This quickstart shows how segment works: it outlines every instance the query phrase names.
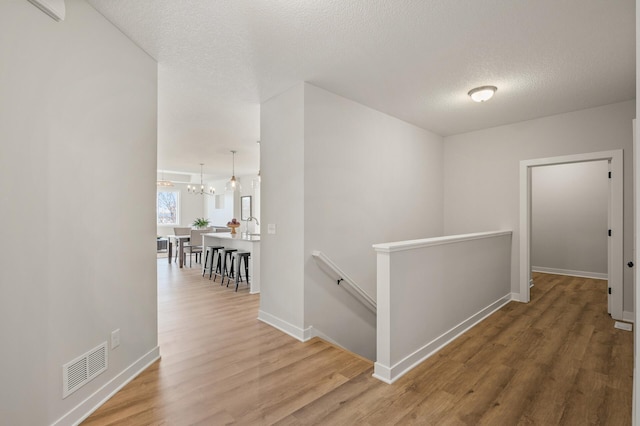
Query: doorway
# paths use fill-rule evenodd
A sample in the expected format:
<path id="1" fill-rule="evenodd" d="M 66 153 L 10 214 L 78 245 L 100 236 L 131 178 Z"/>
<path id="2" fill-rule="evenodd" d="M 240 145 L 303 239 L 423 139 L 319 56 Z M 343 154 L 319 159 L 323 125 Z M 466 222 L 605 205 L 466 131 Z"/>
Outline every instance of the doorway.
<path id="1" fill-rule="evenodd" d="M 607 276 L 610 294 L 609 299 L 610 311 L 612 318 L 621 320 L 623 315 L 623 203 L 623 173 L 622 150 L 529 160 L 520 161 L 520 284 L 520 298 L 522 302 L 528 303 L 530 299 L 529 289 L 531 281 L 531 238 L 532 196 L 532 169 L 536 167 L 596 161 L 605 160 L 609 162 L 611 175 L 610 180 L 609 216 L 608 259 Z"/>

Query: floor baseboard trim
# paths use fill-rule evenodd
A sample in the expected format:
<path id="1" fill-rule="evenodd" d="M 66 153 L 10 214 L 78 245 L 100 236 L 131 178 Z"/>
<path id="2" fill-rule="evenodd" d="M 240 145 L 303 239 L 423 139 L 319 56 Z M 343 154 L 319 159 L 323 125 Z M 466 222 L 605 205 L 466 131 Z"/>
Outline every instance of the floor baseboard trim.
<path id="1" fill-rule="evenodd" d="M 624 311 L 623 310 L 622 320 L 626 322 L 633 323 L 635 322 L 635 317 L 634 312 Z"/>
<path id="2" fill-rule="evenodd" d="M 391 367 L 383 365 L 377 362 L 374 365 L 374 370 L 373 377 L 386 383 L 391 384 L 408 372 L 443 348 L 464 333 L 507 304 L 512 301 L 512 293 L 509 293 L 487 306 L 425 345 L 416 351 L 406 357 Z"/>
<path id="3" fill-rule="evenodd" d="M 532 266 L 532 272 L 546 273 L 551 274 L 570 276 L 589 278 L 595 279 L 608 280 L 608 274 L 604 273 L 581 271 L 567 270 L 563 269 L 540 267 L 536 266 Z"/>
<path id="4" fill-rule="evenodd" d="M 78 425 L 87 418 L 108 400 L 120 390 L 152 364 L 160 358 L 159 347 L 158 345 L 106 383 L 99 389 L 51 425 L 53 426 L 72 425 Z"/>
<path id="5" fill-rule="evenodd" d="M 313 332 L 311 328 L 303 329 L 296 326 L 269 313 L 259 310 L 258 319 L 259 320 L 291 336 L 302 342 L 310 340 L 313 336 Z"/>

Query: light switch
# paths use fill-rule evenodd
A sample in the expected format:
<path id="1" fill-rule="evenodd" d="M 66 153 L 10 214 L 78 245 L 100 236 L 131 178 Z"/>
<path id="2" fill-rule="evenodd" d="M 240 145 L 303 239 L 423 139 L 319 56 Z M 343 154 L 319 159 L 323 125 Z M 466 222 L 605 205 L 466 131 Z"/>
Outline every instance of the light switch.
<path id="1" fill-rule="evenodd" d="M 276 224 L 268 224 L 267 234 L 276 234 Z"/>

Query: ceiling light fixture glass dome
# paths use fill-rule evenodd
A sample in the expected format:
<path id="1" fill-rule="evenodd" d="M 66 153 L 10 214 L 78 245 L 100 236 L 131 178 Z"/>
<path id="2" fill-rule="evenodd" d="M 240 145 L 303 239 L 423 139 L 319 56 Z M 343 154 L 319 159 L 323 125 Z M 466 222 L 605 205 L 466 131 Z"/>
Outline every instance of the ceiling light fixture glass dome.
<path id="1" fill-rule="evenodd" d="M 226 187 L 226 191 L 241 191 L 241 186 L 240 182 L 236 179 L 235 174 L 235 156 L 236 152 L 237 151 L 233 150 L 231 152 L 233 155 L 232 175 L 230 179 L 226 184 L 225 189 Z"/>
<path id="2" fill-rule="evenodd" d="M 496 91 L 497 91 L 497 87 L 493 86 L 482 86 L 473 89 L 468 92 L 468 94 L 474 102 L 484 102 L 492 98 Z"/>

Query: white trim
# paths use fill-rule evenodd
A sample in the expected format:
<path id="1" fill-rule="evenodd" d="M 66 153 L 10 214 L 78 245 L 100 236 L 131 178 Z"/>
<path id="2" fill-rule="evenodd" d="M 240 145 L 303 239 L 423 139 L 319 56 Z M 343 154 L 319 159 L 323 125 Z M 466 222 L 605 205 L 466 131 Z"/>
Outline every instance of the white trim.
<path id="1" fill-rule="evenodd" d="M 608 280 L 608 274 L 604 273 L 591 272 L 585 271 L 579 271 L 562 269 L 554 268 L 550 268 L 535 266 L 531 266 L 532 272 L 536 272 L 550 274 L 570 276 L 597 279 L 604 280 Z"/>
<path id="2" fill-rule="evenodd" d="M 422 239 L 386 243 L 374 244 L 373 247 L 377 252 L 394 252 L 446 244 L 500 236 L 505 235 L 511 235 L 513 231 L 507 230 L 509 231 L 494 231 L 455 235 Z"/>
<path id="3" fill-rule="evenodd" d="M 635 323 L 635 316 L 634 312 L 624 311 L 623 310 L 622 321 L 626 322 Z"/>
<path id="4" fill-rule="evenodd" d="M 611 193 L 609 211 L 611 235 L 609 239 L 609 258 L 608 279 L 612 292 L 610 297 L 612 318 L 621 320 L 623 311 L 623 236 L 624 232 L 623 223 L 623 150 L 608 151 L 520 161 L 520 250 L 519 257 L 520 261 L 519 282 L 520 294 L 523 302 L 530 302 L 529 285 L 531 268 L 530 263 L 530 240 L 531 194 L 531 168 L 540 166 L 606 160 L 610 161 L 612 174 L 611 181 Z"/>
<path id="5" fill-rule="evenodd" d="M 159 347 L 157 346 L 141 357 L 106 383 L 91 395 L 52 424 L 52 426 L 73 424 L 71 425 L 78 425 L 87 418 L 114 395 L 137 376 L 160 358 Z"/>
<path id="6" fill-rule="evenodd" d="M 510 295 L 510 300 L 512 301 L 519 302 L 521 303 L 522 301 L 519 293 L 511 292 Z"/>
<path id="7" fill-rule="evenodd" d="M 374 370 L 373 377 L 389 384 L 393 383 L 405 374 L 430 357 L 461 335 L 504 306 L 512 300 L 512 294 L 509 293 L 468 318 L 406 357 L 391 367 L 384 365 L 378 361 L 374 363 Z"/>
<path id="8" fill-rule="evenodd" d="M 316 328 L 312 326 L 311 326 L 304 330 L 307 332 L 308 337 L 305 341 L 312 339 L 317 337 L 326 341 L 334 345 L 344 349 L 348 351 L 349 350 L 345 348 L 345 346 L 340 344 Z"/>
<path id="9" fill-rule="evenodd" d="M 313 332 L 310 327 L 303 329 L 296 326 L 269 313 L 259 310 L 258 317 L 257 319 L 289 335 L 302 342 L 305 342 L 313 337 Z"/>

